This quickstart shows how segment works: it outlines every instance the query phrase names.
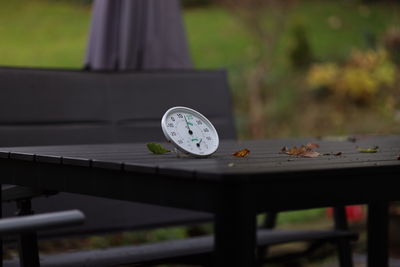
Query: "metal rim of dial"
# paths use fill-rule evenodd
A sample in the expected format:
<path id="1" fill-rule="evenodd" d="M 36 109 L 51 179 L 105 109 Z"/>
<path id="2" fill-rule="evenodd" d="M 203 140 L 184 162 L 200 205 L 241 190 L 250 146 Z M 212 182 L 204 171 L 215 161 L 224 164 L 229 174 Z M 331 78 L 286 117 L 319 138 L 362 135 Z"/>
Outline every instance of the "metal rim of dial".
<path id="1" fill-rule="evenodd" d="M 161 123 L 161 127 L 164 134 L 168 142 L 171 142 L 174 146 L 175 148 L 184 153 L 191 156 L 198 157 L 207 157 L 215 153 L 218 148 L 219 144 L 219 137 L 217 132 L 213 124 L 203 115 L 199 112 L 193 109 L 186 107 L 181 106 L 177 106 L 171 108 L 166 111 L 162 118 Z M 180 111 L 183 113 L 188 113 L 196 116 L 200 119 L 204 121 L 211 129 L 215 138 L 215 148 L 208 153 L 204 154 L 200 154 L 194 153 L 184 148 L 179 144 L 168 134 L 167 125 L 166 126 L 168 116 L 169 114 L 178 112 Z"/>

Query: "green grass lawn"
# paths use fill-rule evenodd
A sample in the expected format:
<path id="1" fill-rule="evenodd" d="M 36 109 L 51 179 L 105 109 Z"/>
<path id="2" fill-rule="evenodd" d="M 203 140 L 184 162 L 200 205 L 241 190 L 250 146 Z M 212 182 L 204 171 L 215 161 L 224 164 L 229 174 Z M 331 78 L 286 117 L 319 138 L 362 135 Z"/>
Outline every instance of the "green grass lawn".
<path id="1" fill-rule="evenodd" d="M 17 66 L 56 67 L 69 67 L 78 68 L 82 66 L 90 20 L 90 6 L 74 4 L 67 1 L 25 0 L 14 1 L 0 0 L 0 65 Z M 345 58 L 353 47 L 363 47 L 367 46 L 366 33 L 378 36 L 390 25 L 400 21 L 400 9 L 399 5 L 392 6 L 388 4 L 367 7 L 356 4 L 355 1 L 312 1 L 302 1 L 289 18 L 289 27 L 301 23 L 305 27 L 315 56 L 321 60 L 335 60 Z M 192 57 L 196 68 L 226 68 L 233 71 L 241 70 L 251 64 L 251 60 L 256 44 L 237 19 L 225 10 L 217 7 L 190 9 L 184 11 L 184 16 Z M 287 51 L 291 43 L 289 30 L 282 41 L 281 48 L 276 55 L 280 58 L 277 62 L 285 62 Z M 328 22 L 331 17 L 337 18 L 342 25 L 338 28 L 332 28 Z"/>
<path id="2" fill-rule="evenodd" d="M 58 1 L 31 1 L 27 0 L 15 1 L 0 0 L 0 65 L 5 66 L 59 67 L 66 68 L 80 68 L 82 65 L 86 43 L 89 24 L 90 11 L 87 7 L 72 5 L 66 2 Z"/>

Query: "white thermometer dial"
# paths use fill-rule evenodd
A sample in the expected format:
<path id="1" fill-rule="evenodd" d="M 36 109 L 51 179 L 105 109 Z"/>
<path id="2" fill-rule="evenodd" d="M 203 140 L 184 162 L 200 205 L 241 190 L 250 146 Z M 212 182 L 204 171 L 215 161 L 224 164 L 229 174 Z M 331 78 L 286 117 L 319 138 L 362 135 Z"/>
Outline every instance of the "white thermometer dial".
<path id="1" fill-rule="evenodd" d="M 219 145 L 219 138 L 216 129 L 208 119 L 200 113 L 192 109 L 185 107 L 174 107 L 165 112 L 161 122 L 161 126 L 165 136 L 176 148 L 185 153 L 197 157 L 205 157 L 214 153 L 217 149 Z"/>

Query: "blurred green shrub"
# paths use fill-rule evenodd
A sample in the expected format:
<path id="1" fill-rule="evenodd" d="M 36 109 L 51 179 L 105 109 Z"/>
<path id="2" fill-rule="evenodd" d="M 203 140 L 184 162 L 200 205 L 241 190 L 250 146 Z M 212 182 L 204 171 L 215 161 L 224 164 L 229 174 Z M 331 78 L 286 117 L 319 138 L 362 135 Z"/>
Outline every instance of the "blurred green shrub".
<path id="1" fill-rule="evenodd" d="M 386 32 L 384 36 L 384 40 L 386 49 L 389 51 L 391 58 L 396 65 L 400 66 L 400 27 L 390 27 Z"/>
<path id="2" fill-rule="evenodd" d="M 303 69 L 307 67 L 312 63 L 313 59 L 313 55 L 309 40 L 308 39 L 305 27 L 302 25 L 296 25 L 293 30 L 293 34 L 294 44 L 289 54 L 291 65 L 296 69 Z"/>
<path id="3" fill-rule="evenodd" d="M 372 103 L 376 96 L 386 88 L 394 86 L 396 78 L 396 68 L 390 59 L 387 51 L 383 49 L 375 50 L 369 50 L 365 51 L 354 49 L 349 58 L 345 63 L 341 65 L 334 63 L 321 63 L 312 65 L 307 76 L 307 82 L 311 89 L 317 92 L 321 90 L 329 91 L 328 93 L 344 101 L 350 101 L 361 104 L 368 104 Z"/>

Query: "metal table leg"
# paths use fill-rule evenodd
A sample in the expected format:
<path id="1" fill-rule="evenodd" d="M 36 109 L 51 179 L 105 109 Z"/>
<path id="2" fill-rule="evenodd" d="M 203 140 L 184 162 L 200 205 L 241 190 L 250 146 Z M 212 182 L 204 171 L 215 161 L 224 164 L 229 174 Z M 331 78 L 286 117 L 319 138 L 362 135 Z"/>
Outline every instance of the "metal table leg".
<path id="1" fill-rule="evenodd" d="M 228 201 L 223 201 L 224 203 L 218 210 L 215 215 L 215 256 L 216 266 L 243 267 L 250 267 L 255 266 L 256 252 L 256 214 L 251 211 L 251 205 L 246 205 L 245 201 L 241 202 L 237 202 L 235 203 Z"/>
<path id="2" fill-rule="evenodd" d="M 367 229 L 368 233 L 368 245 L 367 249 L 368 257 L 368 267 L 388 267 L 388 225 L 389 213 L 388 202 L 384 201 L 379 202 L 373 202 L 369 203 L 368 208 L 368 224 Z"/>
<path id="3" fill-rule="evenodd" d="M 37 236 L 35 232 L 29 232 L 27 233 L 23 233 L 19 234 L 18 239 L 19 252 L 20 264 L 21 267 L 40 267 L 39 255 L 39 251 L 38 247 Z M 34 213 L 31 208 L 31 199 L 26 199 L 24 200 L 18 200 L 17 203 L 18 208 L 17 215 L 20 216 L 30 215 Z"/>
<path id="4" fill-rule="evenodd" d="M 0 239 L 0 267 L 3 267 L 3 244 L 1 236 Z M 0 198 L 2 201 L 2 186 L 0 183 Z M 2 204 L 1 202 L 0 209 L 0 220 L 2 217 Z"/>

